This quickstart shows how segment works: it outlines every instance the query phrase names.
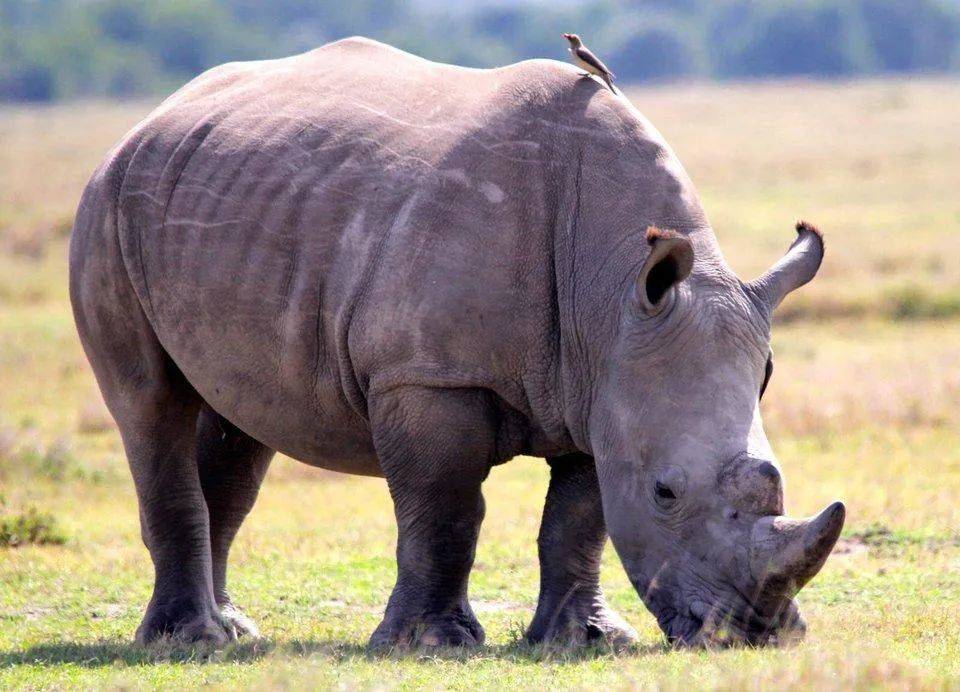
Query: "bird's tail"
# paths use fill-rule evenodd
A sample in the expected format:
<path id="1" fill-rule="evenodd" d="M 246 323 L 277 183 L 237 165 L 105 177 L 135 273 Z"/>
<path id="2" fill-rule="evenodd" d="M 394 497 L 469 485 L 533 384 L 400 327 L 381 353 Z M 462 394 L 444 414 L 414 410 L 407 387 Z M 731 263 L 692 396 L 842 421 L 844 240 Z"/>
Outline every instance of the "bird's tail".
<path id="1" fill-rule="evenodd" d="M 613 82 L 613 78 L 608 74 L 603 74 L 600 76 L 614 94 L 618 94 L 618 90 L 614 86 Z"/>

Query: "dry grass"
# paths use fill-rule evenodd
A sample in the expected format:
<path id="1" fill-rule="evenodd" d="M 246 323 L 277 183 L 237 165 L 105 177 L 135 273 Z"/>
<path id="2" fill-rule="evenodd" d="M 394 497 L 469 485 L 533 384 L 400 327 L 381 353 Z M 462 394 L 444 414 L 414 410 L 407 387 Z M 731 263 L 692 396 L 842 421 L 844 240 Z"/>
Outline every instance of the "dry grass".
<path id="1" fill-rule="evenodd" d="M 99 393 L 82 404 L 78 412 L 77 431 L 81 434 L 93 435 L 108 432 L 115 429 L 115 424 L 102 398 Z"/>
<path id="2" fill-rule="evenodd" d="M 78 686 L 437 687 L 844 688 L 941 689 L 960 685 L 960 445 L 960 233 L 960 128 L 960 82 L 923 80 L 843 84 L 793 84 L 634 90 L 630 95 L 668 137 L 700 188 L 729 261 L 745 278 L 759 273 L 785 250 L 797 216 L 811 219 L 827 232 L 828 258 L 819 278 L 784 305 L 774 331 L 776 373 L 763 405 L 767 427 L 788 479 L 788 509 L 809 514 L 838 496 L 848 502 L 849 520 L 840 551 L 803 594 L 812 634 L 804 646 L 788 651 L 667 652 L 611 552 L 602 577 L 612 601 L 640 631 L 643 645 L 631 654 L 548 655 L 515 642 L 533 608 L 536 589 L 535 538 L 547 473 L 542 463 L 524 458 L 495 470 L 487 484 L 488 509 L 471 590 L 492 645 L 476 653 L 377 659 L 361 646 L 376 624 L 392 583 L 395 530 L 387 490 L 381 481 L 322 473 L 285 460 L 276 461 L 255 511 L 239 537 L 232 576 L 238 600 L 260 624 L 268 640 L 221 651 L 142 651 L 128 645 L 150 588 L 148 558 L 140 543 L 135 500 L 116 430 L 108 418 L 74 333 L 65 288 L 65 236 L 80 190 L 98 160 L 151 104 L 87 104 L 41 109 L 0 109 L 0 492 L 9 508 L 37 507 L 61 520 L 68 544 L 0 551 L 0 686 Z"/>
<path id="3" fill-rule="evenodd" d="M 791 222 L 800 217 L 814 222 L 826 232 L 828 259 L 816 281 L 783 307 L 792 314 L 893 314 L 891 296 L 908 288 L 933 300 L 960 302 L 960 196 L 960 134 L 955 115 L 960 107 L 960 81 L 915 80 L 828 84 L 806 83 L 736 87 L 702 86 L 631 92 L 632 100 L 664 132 L 698 186 L 730 264 L 745 278 L 760 274 L 792 241 Z"/>
<path id="4" fill-rule="evenodd" d="M 98 162 L 126 131 L 148 112 L 152 103 L 134 102 L 125 105 L 88 103 L 66 106 L 38 107 L 0 106 L 0 234 L 9 244 L 28 243 L 35 234 L 51 239 L 67 237 L 80 192 Z"/>
<path id="5" fill-rule="evenodd" d="M 773 340 L 775 371 L 763 407 L 767 428 L 775 438 L 784 435 L 837 436 L 855 429 L 875 427 L 896 430 L 924 428 L 960 429 L 960 321 L 927 321 L 908 324 L 882 321 L 838 320 L 813 326 L 804 322 L 775 327 Z"/>

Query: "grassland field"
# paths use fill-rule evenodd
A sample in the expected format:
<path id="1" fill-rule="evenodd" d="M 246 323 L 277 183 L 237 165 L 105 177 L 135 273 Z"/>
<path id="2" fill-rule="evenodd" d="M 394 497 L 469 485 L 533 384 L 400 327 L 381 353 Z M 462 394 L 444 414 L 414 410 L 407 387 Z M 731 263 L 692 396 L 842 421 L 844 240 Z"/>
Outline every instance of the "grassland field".
<path id="1" fill-rule="evenodd" d="M 275 460 L 257 505 L 238 537 L 231 563 L 232 595 L 261 628 L 264 639 L 220 648 L 135 647 L 131 640 L 149 596 L 153 573 L 140 539 L 136 503 L 121 446 L 75 335 L 66 289 L 66 247 L 78 194 L 101 156 L 154 104 L 142 102 L 0 109 L 0 517 L 12 518 L 34 509 L 53 516 L 55 543 L 0 547 L 0 687 L 225 687 L 524 688 L 843 688 L 960 689 L 960 122 L 960 81 L 926 80 L 684 86 L 628 90 L 630 98 L 664 132 L 697 184 L 729 262 L 745 279 L 760 273 L 787 248 L 798 216 L 817 223 L 827 234 L 827 259 L 818 278 L 781 306 L 774 328 L 775 374 L 763 404 L 767 430 L 786 473 L 788 512 L 808 515 L 836 497 L 848 502 L 848 522 L 836 553 L 800 597 L 810 626 L 806 643 L 786 650 L 671 651 L 630 586 L 611 548 L 605 556 L 603 584 L 612 603 L 640 631 L 640 645 L 624 653 L 598 649 L 575 653 L 527 647 L 520 641 L 537 596 L 536 535 L 548 476 L 544 462 L 523 457 L 494 470 L 485 487 L 488 508 L 471 583 L 471 596 L 489 643 L 478 651 L 374 655 L 364 649 L 393 585 L 395 524 L 384 482 L 313 470 L 284 458 Z"/>

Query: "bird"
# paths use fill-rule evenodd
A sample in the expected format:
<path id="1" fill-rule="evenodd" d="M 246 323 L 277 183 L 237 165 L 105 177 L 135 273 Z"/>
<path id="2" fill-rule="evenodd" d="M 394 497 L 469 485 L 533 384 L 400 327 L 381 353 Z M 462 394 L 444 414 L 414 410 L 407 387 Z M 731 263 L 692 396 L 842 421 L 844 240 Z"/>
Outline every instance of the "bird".
<path id="1" fill-rule="evenodd" d="M 616 92 L 613 83 L 615 76 L 606 65 L 587 48 L 583 44 L 581 39 L 577 34 L 567 33 L 563 33 L 563 38 L 567 39 L 570 44 L 569 50 L 573 58 L 573 62 L 588 73 L 600 77 L 615 94 Z"/>

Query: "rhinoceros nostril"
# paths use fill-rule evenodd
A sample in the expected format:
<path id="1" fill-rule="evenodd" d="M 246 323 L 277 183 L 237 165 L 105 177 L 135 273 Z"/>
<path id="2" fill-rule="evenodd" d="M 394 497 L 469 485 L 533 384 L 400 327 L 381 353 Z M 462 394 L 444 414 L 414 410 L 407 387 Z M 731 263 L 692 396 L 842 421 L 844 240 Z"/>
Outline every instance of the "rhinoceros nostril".
<path id="1" fill-rule="evenodd" d="M 690 614 L 702 623 L 706 622 L 711 615 L 712 609 L 708 604 L 702 601 L 696 600 L 689 605 Z"/>
<path id="2" fill-rule="evenodd" d="M 722 625 L 722 617 L 719 611 L 714 607 L 702 601 L 694 600 L 689 607 L 689 619 L 695 627 L 695 632 L 698 638 L 705 640 L 711 639 L 716 635 L 718 630 Z"/>
<path id="3" fill-rule="evenodd" d="M 769 461 L 764 461 L 757 465 L 757 471 L 763 476 L 772 480 L 778 478 L 780 474 L 777 468 Z"/>

